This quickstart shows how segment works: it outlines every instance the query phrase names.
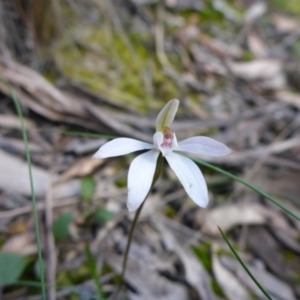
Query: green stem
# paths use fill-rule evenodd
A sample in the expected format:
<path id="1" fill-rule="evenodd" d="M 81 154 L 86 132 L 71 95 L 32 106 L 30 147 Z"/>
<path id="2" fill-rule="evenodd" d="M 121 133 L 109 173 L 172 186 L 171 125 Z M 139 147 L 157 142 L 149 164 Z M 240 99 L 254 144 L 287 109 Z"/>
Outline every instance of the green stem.
<path id="1" fill-rule="evenodd" d="M 39 228 L 38 219 L 38 215 L 36 205 L 36 201 L 33 180 L 32 169 L 30 153 L 28 145 L 28 140 L 23 117 L 22 111 L 19 103 L 10 85 L 4 80 L 0 79 L 8 88 L 10 92 L 12 98 L 19 118 L 21 122 L 22 134 L 25 147 L 26 157 L 27 162 L 28 166 L 30 183 L 32 203 L 32 207 L 34 219 L 36 239 L 37 243 L 38 253 L 38 260 L 40 272 L 40 279 L 41 283 L 42 295 L 43 299 L 46 300 L 46 291 L 44 275 L 43 258 L 42 256 L 41 245 Z"/>
<path id="2" fill-rule="evenodd" d="M 121 280 L 121 287 L 122 287 L 124 280 L 126 269 L 128 257 L 129 252 L 133 236 L 134 231 L 139 217 L 143 207 L 146 200 L 147 199 L 145 199 L 136 212 L 132 223 L 130 229 L 128 237 L 123 261 L 122 265 Z"/>
<path id="3" fill-rule="evenodd" d="M 262 196 L 267 199 L 280 208 L 284 211 L 292 216 L 299 221 L 300 221 L 300 216 L 299 216 L 290 210 L 285 206 L 266 193 L 247 182 L 237 177 L 232 174 L 221 169 L 201 160 L 189 157 L 191 159 L 197 163 L 207 167 L 224 175 L 236 181 L 241 183 L 254 191 L 258 194 Z"/>
<path id="4" fill-rule="evenodd" d="M 136 212 L 132 223 L 130 229 L 128 237 L 122 265 L 122 271 L 120 277 L 120 283 L 117 291 L 115 297 L 119 293 L 122 288 L 124 281 L 127 264 L 128 257 L 134 231 L 136 227 L 137 222 L 145 202 L 151 190 L 158 179 L 160 174 L 162 165 L 163 159 L 162 155 L 160 154 L 157 161 L 156 171 L 155 172 L 151 186 L 147 195 L 145 199 Z"/>

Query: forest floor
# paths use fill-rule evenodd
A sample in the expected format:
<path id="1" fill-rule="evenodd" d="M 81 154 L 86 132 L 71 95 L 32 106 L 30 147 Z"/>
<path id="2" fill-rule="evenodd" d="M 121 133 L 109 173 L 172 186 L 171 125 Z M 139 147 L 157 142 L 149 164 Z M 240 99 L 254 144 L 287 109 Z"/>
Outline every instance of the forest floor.
<path id="1" fill-rule="evenodd" d="M 12 92 L 21 104 L 29 145 L 47 287 L 47 299 L 101 299 L 110 299 L 116 290 L 130 228 L 134 214 L 127 212 L 127 172 L 135 154 L 97 161 L 91 157 L 104 143 L 114 137 L 128 137 L 150 142 L 155 131 L 155 116 L 170 99 L 180 99 L 179 110 L 172 127 L 179 140 L 198 135 L 209 136 L 225 144 L 233 150 L 232 154 L 221 158 L 197 157 L 246 181 L 270 195 L 296 215 L 300 217 L 300 1 L 263 1 L 139 0 L 52 0 L 43 4 L 38 0 L 30 2 L 3 0 L 0 6 L 0 299 L 42 299 L 39 281 L 37 245 L 32 207 L 32 195 L 20 120 L 12 100 Z M 146 201 L 135 231 L 128 260 L 123 289 L 117 299 L 203 300 L 222 299 L 239 300 L 266 299 L 236 259 L 221 235 L 218 226 L 223 230 L 251 272 L 274 300 L 300 300 L 300 222 L 261 195 L 208 166 L 200 166 L 208 185 L 210 202 L 207 208 L 200 208 L 191 201 L 173 172 L 165 162 L 163 172 Z M 99 279 L 97 287 L 93 283 Z"/>

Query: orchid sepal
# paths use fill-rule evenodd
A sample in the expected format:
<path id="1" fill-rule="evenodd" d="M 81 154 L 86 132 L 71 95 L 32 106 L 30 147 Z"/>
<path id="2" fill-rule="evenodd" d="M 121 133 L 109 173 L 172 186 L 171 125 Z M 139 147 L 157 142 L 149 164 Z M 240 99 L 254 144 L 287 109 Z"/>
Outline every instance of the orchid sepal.
<path id="1" fill-rule="evenodd" d="M 178 109 L 179 104 L 179 100 L 177 99 L 172 99 L 165 105 L 158 115 L 156 119 L 156 131 L 158 131 L 162 132 L 165 127 L 170 127 L 173 122 L 174 119 Z"/>

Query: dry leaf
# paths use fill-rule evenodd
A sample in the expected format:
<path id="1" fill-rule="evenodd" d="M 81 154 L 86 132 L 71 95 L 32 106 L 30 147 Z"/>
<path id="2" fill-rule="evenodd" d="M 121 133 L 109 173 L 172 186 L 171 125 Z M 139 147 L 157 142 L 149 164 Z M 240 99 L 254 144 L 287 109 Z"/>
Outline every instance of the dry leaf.
<path id="1" fill-rule="evenodd" d="M 294 93 L 287 91 L 280 91 L 276 92 L 275 96 L 277 100 L 291 105 L 295 107 L 300 108 L 300 94 Z"/>
<path id="2" fill-rule="evenodd" d="M 13 129 L 21 129 L 21 124 L 20 120 L 17 116 L 11 115 L 7 115 L 1 114 L 0 117 L 0 127 L 4 128 Z M 33 122 L 31 120 L 25 119 L 24 122 L 25 127 L 27 130 L 31 130 L 36 127 L 35 126 Z"/>
<path id="3" fill-rule="evenodd" d="M 13 191 L 19 193 L 23 195 L 30 196 L 31 194 L 30 182 L 28 172 L 28 167 L 26 163 L 20 159 L 14 156 L 10 155 L 5 152 L 0 150 L 0 188 L 4 190 Z M 46 194 L 46 189 L 49 183 L 49 177 L 48 173 L 44 170 L 33 165 L 32 166 L 33 182 L 35 189 L 35 195 L 38 197 L 42 197 Z"/>
<path id="4" fill-rule="evenodd" d="M 292 290 L 286 283 L 276 277 L 272 274 L 261 267 L 257 267 L 251 266 L 244 261 L 247 267 L 253 275 L 257 280 L 271 296 L 275 299 L 290 300 L 294 300 L 296 299 Z M 234 259 L 227 256 L 222 256 L 220 259 L 222 264 L 234 274 L 243 284 L 259 297 L 265 297 L 261 291 L 245 271 L 238 261 Z"/>
<path id="5" fill-rule="evenodd" d="M 264 224 L 266 221 L 266 217 L 264 216 L 264 212 L 265 208 L 258 204 L 247 204 L 233 204 L 220 206 L 213 209 L 208 212 L 205 216 L 204 224 L 201 230 L 207 234 L 215 235 L 219 235 L 220 233 L 217 226 L 221 227 L 224 232 L 229 230 L 239 225 L 252 224 Z"/>
<path id="6" fill-rule="evenodd" d="M 263 41 L 256 33 L 252 32 L 250 32 L 247 37 L 248 39 L 248 46 L 251 52 L 258 58 L 262 58 L 267 57 L 268 51 L 268 49 L 266 45 Z"/>
<path id="7" fill-rule="evenodd" d="M 34 235 L 32 232 L 29 231 L 18 235 L 14 235 L 14 236 L 6 240 L 4 244 L 1 249 L 1 252 L 5 252 L 17 254 L 26 256 L 35 254 L 37 252 L 37 248 Z"/>
<path id="8" fill-rule="evenodd" d="M 271 19 L 278 30 L 284 33 L 289 33 L 299 29 L 300 24 L 298 20 L 294 19 L 290 16 L 285 16 L 281 14 L 273 14 L 271 17 Z"/>
<path id="9" fill-rule="evenodd" d="M 279 74 L 282 74 L 282 64 L 277 60 L 266 59 L 262 60 L 263 59 L 259 60 L 255 60 L 250 62 L 229 62 L 228 65 L 233 73 L 237 76 L 247 80 L 254 80 L 269 79 L 274 77 Z"/>
<path id="10" fill-rule="evenodd" d="M 164 223 L 160 218 L 155 218 L 155 225 L 162 234 L 162 238 L 164 242 L 165 247 L 170 251 L 176 253 L 180 260 L 183 266 L 184 270 L 184 277 L 187 282 L 197 291 L 202 300 L 208 300 L 212 299 L 213 293 L 210 286 L 209 279 L 208 275 L 206 271 L 199 260 L 197 260 L 195 256 L 191 254 L 186 246 L 174 237 L 177 236 L 169 229 L 173 227 L 168 227 L 165 225 L 166 219 Z"/>
<path id="11" fill-rule="evenodd" d="M 284 264 L 283 257 L 280 252 L 280 247 L 278 242 L 273 237 L 265 228 L 256 226 L 250 226 L 248 229 L 247 241 L 249 246 L 252 250 L 266 265 L 274 274 L 281 278 L 288 279 L 289 277 L 288 270 L 284 268 Z"/>
<path id="12" fill-rule="evenodd" d="M 60 182 L 69 180 L 70 179 L 77 177 L 83 177 L 89 175 L 93 172 L 100 166 L 103 164 L 103 160 L 98 160 L 91 158 L 93 157 L 89 157 L 87 158 L 79 159 L 67 170 L 62 174 L 59 180 Z"/>

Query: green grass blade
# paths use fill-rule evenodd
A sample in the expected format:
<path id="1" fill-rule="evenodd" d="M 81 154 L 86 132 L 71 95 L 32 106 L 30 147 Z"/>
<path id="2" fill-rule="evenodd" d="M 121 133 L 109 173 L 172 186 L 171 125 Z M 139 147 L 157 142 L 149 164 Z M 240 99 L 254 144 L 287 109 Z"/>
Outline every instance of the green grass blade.
<path id="1" fill-rule="evenodd" d="M 231 251 L 234 255 L 235 257 L 244 269 L 249 276 L 254 282 L 257 286 L 267 298 L 267 299 L 272 300 L 272 299 L 268 293 L 266 291 L 256 279 L 252 274 L 250 271 L 239 256 L 229 241 L 227 237 L 220 227 L 218 227 L 219 230 L 223 238 L 227 244 Z"/>
<path id="2" fill-rule="evenodd" d="M 89 269 L 92 277 L 97 288 L 98 293 L 99 297 L 100 300 L 104 300 L 105 298 L 102 287 L 100 282 L 99 277 L 97 270 L 97 264 L 91 252 L 90 248 L 88 244 L 86 244 L 85 247 L 85 252 Z"/>
<path id="3" fill-rule="evenodd" d="M 42 295 L 42 299 L 46 300 L 46 291 L 44 275 L 43 259 L 42 255 L 41 246 L 40 235 L 39 230 L 38 217 L 34 187 L 31 163 L 30 150 L 29 152 L 28 140 L 24 122 L 22 111 L 19 103 L 10 85 L 4 80 L 0 79 L 8 88 L 10 92 L 13 101 L 19 118 L 20 119 L 23 139 L 26 154 L 26 158 L 28 166 L 29 175 L 31 192 L 32 204 L 33 213 L 35 226 L 35 231 L 38 250 L 38 260 L 40 271 L 40 276 Z"/>
<path id="4" fill-rule="evenodd" d="M 247 187 L 253 190 L 253 191 L 267 199 L 280 208 L 287 213 L 292 216 L 299 221 L 300 221 L 300 217 L 285 206 L 266 193 L 247 182 L 232 174 L 210 164 L 201 160 L 190 157 L 188 157 L 197 163 L 209 168 L 226 176 L 236 181 L 241 183 Z"/>

